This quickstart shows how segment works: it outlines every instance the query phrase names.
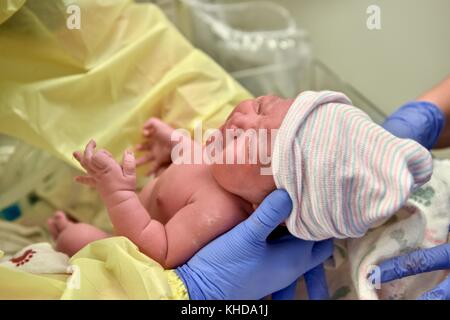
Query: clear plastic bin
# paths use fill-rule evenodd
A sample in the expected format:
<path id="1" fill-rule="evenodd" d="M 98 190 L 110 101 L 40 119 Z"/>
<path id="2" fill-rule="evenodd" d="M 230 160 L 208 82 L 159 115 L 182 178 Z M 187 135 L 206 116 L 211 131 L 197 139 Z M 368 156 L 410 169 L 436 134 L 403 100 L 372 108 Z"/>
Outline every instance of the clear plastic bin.
<path id="1" fill-rule="evenodd" d="M 288 11 L 278 4 L 266 1 L 234 3 L 211 3 L 207 1 L 191 0 L 181 0 L 189 10 L 183 12 L 189 15 L 189 23 L 181 26 L 194 45 L 207 53 L 256 96 L 272 93 L 287 97 L 295 96 L 300 92 L 307 76 L 307 71 L 311 57 L 310 46 L 306 32 L 298 27 L 296 23 Z"/>

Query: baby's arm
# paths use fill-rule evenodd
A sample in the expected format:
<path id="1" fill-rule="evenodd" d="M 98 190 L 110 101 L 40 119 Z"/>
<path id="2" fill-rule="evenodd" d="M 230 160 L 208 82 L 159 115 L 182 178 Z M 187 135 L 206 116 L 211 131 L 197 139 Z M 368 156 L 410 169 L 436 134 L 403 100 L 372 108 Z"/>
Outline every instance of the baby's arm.
<path id="1" fill-rule="evenodd" d="M 227 231 L 245 219 L 242 209 L 232 204 L 224 203 L 220 205 L 216 202 L 205 200 L 190 203 L 176 213 L 170 221 L 165 225 L 152 218 L 141 204 L 135 193 L 131 194 L 122 193 L 123 201 L 116 199 L 117 203 L 108 207 L 109 214 L 118 234 L 126 236 L 139 247 L 140 251 L 153 259 L 167 269 L 175 268 L 188 260 L 200 249 L 219 235 Z"/>
<path id="2" fill-rule="evenodd" d="M 107 151 L 102 150 L 95 152 L 95 142 L 91 141 L 87 146 L 84 154 L 75 151 L 74 156 L 88 172 L 88 176 L 76 177 L 77 181 L 91 186 L 96 187 L 106 206 L 111 220 L 118 235 L 126 236 L 139 247 L 142 252 L 156 261 L 166 268 L 172 268 L 180 265 L 191 257 L 201 248 L 216 237 L 225 232 L 246 218 L 244 211 L 230 199 L 218 196 L 213 197 L 209 194 L 194 200 L 176 213 L 174 217 L 165 225 L 152 218 L 139 199 L 135 191 L 136 178 L 135 173 L 135 159 L 131 152 L 125 152 L 122 167 L 117 163 Z"/>
<path id="3" fill-rule="evenodd" d="M 118 235 L 126 236 L 137 245 L 141 248 L 142 240 L 142 236 L 144 229 L 152 233 L 151 239 L 152 243 L 151 247 L 147 247 L 144 253 L 158 261 L 165 260 L 167 249 L 167 243 L 164 226 L 156 220 L 152 219 L 147 211 L 142 204 L 136 192 L 136 180 L 135 167 L 136 167 L 134 155 L 128 151 L 124 154 L 122 166 L 117 163 L 107 151 L 103 150 L 95 152 L 95 141 L 91 140 L 86 147 L 84 153 L 78 152 L 73 153 L 75 157 L 87 172 L 87 176 L 76 177 L 76 181 L 96 188 L 105 204 L 112 223 Z"/>
<path id="4" fill-rule="evenodd" d="M 186 262 L 199 250 L 214 239 L 232 228 L 244 220 L 247 216 L 243 210 L 233 202 L 223 199 L 211 197 L 211 195 L 206 196 L 189 204 L 176 213 L 170 221 L 165 225 L 167 240 L 167 255 L 165 261 L 159 262 L 167 268 L 174 268 Z M 151 246 L 150 238 L 152 237 L 151 233 L 146 230 L 143 234 L 143 246 Z"/>
<path id="5" fill-rule="evenodd" d="M 450 147 L 450 75 L 442 82 L 435 87 L 424 94 L 417 99 L 419 101 L 425 101 L 430 102 L 436 105 L 443 113 L 446 119 L 444 127 L 435 147 L 438 148 L 445 148 Z"/>
<path id="6" fill-rule="evenodd" d="M 192 202 L 177 212 L 165 226 L 152 218 L 138 200 L 136 194 L 123 195 L 125 200 L 114 205 L 108 209 L 113 224 L 119 234 L 127 237 L 138 246 L 141 252 L 155 260 L 166 269 L 174 268 L 184 263 L 200 249 L 219 235 L 227 231 L 242 221 L 245 217 L 242 213 L 242 209 L 225 204 L 219 211 L 216 204 L 206 205 L 202 202 Z"/>

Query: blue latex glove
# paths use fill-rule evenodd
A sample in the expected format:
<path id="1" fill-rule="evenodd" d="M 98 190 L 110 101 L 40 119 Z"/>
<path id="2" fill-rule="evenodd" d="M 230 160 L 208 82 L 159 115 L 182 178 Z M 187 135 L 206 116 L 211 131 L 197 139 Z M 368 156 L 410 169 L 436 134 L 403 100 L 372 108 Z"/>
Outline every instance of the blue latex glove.
<path id="1" fill-rule="evenodd" d="M 323 262 L 317 266 L 305 273 L 304 277 L 309 300 L 326 300 L 330 299 Z M 272 300 L 291 300 L 295 299 L 297 281 L 296 281 L 286 288 L 276 292 L 272 293 Z"/>
<path id="2" fill-rule="evenodd" d="M 323 264 L 321 264 L 309 271 L 304 275 L 308 296 L 310 300 L 326 300 L 330 299 L 328 287 L 326 280 L 325 272 Z"/>
<path id="3" fill-rule="evenodd" d="M 445 118 L 441 110 L 435 105 L 433 103 L 420 101 L 416 101 L 405 104 L 386 119 L 382 126 L 394 135 L 400 138 L 408 138 L 416 141 L 428 149 L 430 149 L 435 145 L 444 126 Z"/>
<path id="4" fill-rule="evenodd" d="M 276 190 L 270 194 L 249 218 L 203 248 L 183 266 L 179 267 L 176 271 L 188 289 L 190 299 L 260 299 L 290 285 L 307 271 L 315 267 L 332 255 L 332 240 L 318 242 L 306 241 L 291 237 L 280 239 L 270 243 L 266 241 L 269 234 L 290 215 L 292 204 L 288 194 L 281 190 Z"/>
<path id="5" fill-rule="evenodd" d="M 445 244 L 428 249 L 418 250 L 409 254 L 389 259 L 379 264 L 381 275 L 381 281 L 382 283 L 421 273 L 440 270 L 450 269 L 450 244 Z M 436 287 L 420 296 L 418 299 L 423 300 L 450 300 L 450 276 Z"/>

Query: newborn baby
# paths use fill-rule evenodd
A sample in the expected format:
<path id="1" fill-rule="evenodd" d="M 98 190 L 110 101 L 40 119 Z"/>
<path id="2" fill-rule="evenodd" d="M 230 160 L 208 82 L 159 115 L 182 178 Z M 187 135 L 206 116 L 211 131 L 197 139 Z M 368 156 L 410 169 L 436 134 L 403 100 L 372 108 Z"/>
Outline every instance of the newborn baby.
<path id="1" fill-rule="evenodd" d="M 432 162 L 429 152 L 414 141 L 395 137 L 377 125 L 362 111 L 354 107 L 345 95 L 335 92 L 303 92 L 295 100 L 269 96 L 243 101 L 233 111 L 221 128 L 221 132 L 232 130 L 268 129 L 268 141 L 276 140 L 274 144 L 268 143 L 266 152 L 272 156 L 271 175 L 260 174 L 264 166 L 260 158 L 253 162 L 226 164 L 215 163 L 187 164 L 176 161 L 155 179 L 148 183 L 138 196 L 136 192 L 135 158 L 132 152 L 125 152 L 121 166 L 105 150 L 95 151 L 95 141 L 89 142 L 83 154 L 75 151 L 74 156 L 87 172 L 87 176 L 75 178 L 79 182 L 96 187 L 106 206 L 117 235 L 126 236 L 138 246 L 140 250 L 166 268 L 173 268 L 185 262 L 202 247 L 246 218 L 265 197 L 276 188 L 285 188 L 293 201 L 293 210 L 286 223 L 289 232 L 302 239 L 319 240 L 334 237 L 342 238 L 363 236 L 370 227 L 387 219 L 403 205 L 411 192 L 429 179 L 432 171 Z M 48 223 L 57 244 L 57 249 L 71 255 L 90 242 L 109 235 L 89 225 L 70 222 L 62 212 L 58 212 Z M 158 172 L 172 157 L 173 140 L 183 144 L 191 140 L 157 119 L 150 119 L 145 127 L 144 133 L 149 139 L 141 148 L 151 151 L 140 162 L 153 159 L 157 165 L 153 169 Z M 250 152 L 245 134 L 224 143 L 215 158 L 222 159 L 231 151 L 235 156 L 242 148 L 247 156 Z M 271 129 L 279 129 L 277 134 Z M 207 150 L 208 145 L 199 150 Z"/>
<path id="2" fill-rule="evenodd" d="M 135 159 L 132 152 L 126 151 L 123 157 L 122 166 L 118 164 L 106 150 L 95 151 L 95 141 L 90 141 L 83 152 L 75 152 L 74 156 L 87 172 L 86 176 L 76 177 L 76 181 L 96 188 L 104 202 L 117 235 L 127 237 L 139 247 L 140 251 L 155 260 L 166 268 L 173 268 L 185 262 L 210 241 L 244 220 L 265 197 L 276 188 L 272 176 L 260 174 L 261 163 L 247 164 L 172 164 L 159 176 L 148 183 L 138 195 L 136 191 Z M 293 100 L 270 96 L 265 96 L 241 102 L 230 115 L 222 127 L 222 131 L 229 129 L 275 129 L 279 127 Z M 56 242 L 58 250 L 72 255 L 88 243 L 110 235 L 87 224 L 70 222 L 62 212 L 58 212 L 48 222 L 50 230 Z M 149 155 L 160 165 L 170 160 L 172 128 L 157 119 L 152 118 L 144 128 L 152 151 Z M 237 139 L 230 142 L 224 148 L 237 148 L 239 143 Z"/>

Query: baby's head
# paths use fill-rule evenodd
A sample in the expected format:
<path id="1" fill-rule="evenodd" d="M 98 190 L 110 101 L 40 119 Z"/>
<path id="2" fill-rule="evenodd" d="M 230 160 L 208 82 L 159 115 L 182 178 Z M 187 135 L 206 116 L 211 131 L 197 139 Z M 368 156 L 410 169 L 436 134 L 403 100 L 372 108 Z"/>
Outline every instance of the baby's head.
<path id="1" fill-rule="evenodd" d="M 211 172 L 218 183 L 226 190 L 244 199 L 253 204 L 258 204 L 272 191 L 276 188 L 274 180 L 272 175 L 263 175 L 260 168 L 267 167 L 270 171 L 270 163 L 262 163 L 260 156 L 259 150 L 256 150 L 257 157 L 256 161 L 249 161 L 251 151 L 249 135 L 244 134 L 231 141 L 225 140 L 222 156 L 224 164 L 213 164 L 211 167 Z M 272 129 L 278 129 L 294 99 L 285 99 L 275 96 L 262 96 L 255 99 L 245 100 L 238 104 L 225 122 L 221 128 L 223 136 L 226 137 L 226 132 L 232 130 L 243 130 L 244 133 L 250 132 L 253 130 L 266 129 L 267 135 L 266 143 L 267 149 L 265 152 L 269 158 L 272 153 L 271 147 L 274 140 Z M 225 155 L 230 153 L 234 154 L 234 161 L 229 165 L 225 160 Z M 239 153 L 244 155 L 244 164 L 239 164 L 236 157 Z M 257 147 L 261 145 L 258 140 L 256 144 Z M 257 133 L 256 139 L 262 138 Z"/>

